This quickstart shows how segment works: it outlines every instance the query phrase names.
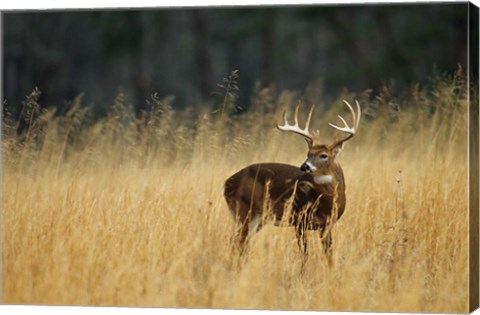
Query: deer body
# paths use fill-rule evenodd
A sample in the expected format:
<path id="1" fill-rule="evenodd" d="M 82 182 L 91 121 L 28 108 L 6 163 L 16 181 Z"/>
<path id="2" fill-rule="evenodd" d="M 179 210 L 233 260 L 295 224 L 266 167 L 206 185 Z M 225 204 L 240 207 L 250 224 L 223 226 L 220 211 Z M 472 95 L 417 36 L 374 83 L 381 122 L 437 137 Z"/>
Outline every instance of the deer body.
<path id="1" fill-rule="evenodd" d="M 241 221 L 252 220 L 263 215 L 263 208 L 268 195 L 271 210 L 277 226 L 282 220 L 288 203 L 291 202 L 292 209 L 291 218 L 287 218 L 287 222 L 293 225 L 298 221 L 298 214 L 302 211 L 309 211 L 315 219 L 307 229 L 318 230 L 325 224 L 325 219 L 331 215 L 335 190 L 337 191 L 337 200 L 338 218 L 342 215 L 345 207 L 345 188 L 342 170 L 340 166 L 332 174 L 322 175 L 316 181 L 313 174 L 304 172 L 298 167 L 286 164 L 272 163 L 263 163 L 248 166 L 233 175 L 226 181 L 224 194 L 233 217 Z M 335 183 L 339 185 L 335 188 Z"/>
<path id="2" fill-rule="evenodd" d="M 242 254 L 245 249 L 246 243 L 250 236 L 261 228 L 266 218 L 272 218 L 275 225 L 279 225 L 283 222 L 295 227 L 298 244 L 301 251 L 306 258 L 307 250 L 306 230 L 313 230 L 319 231 L 325 251 L 330 262 L 332 239 L 330 230 L 332 224 L 338 220 L 344 212 L 346 204 L 345 183 L 343 172 L 341 167 L 335 159 L 343 147 L 343 143 L 353 136 L 359 121 L 350 105 L 345 102 L 349 107 L 354 118 L 354 127 L 350 129 L 343 118 L 339 116 L 346 126 L 342 128 L 331 124 L 333 128 L 350 134 L 346 138 L 327 145 L 318 143 L 318 131 L 312 133 L 308 131 L 310 120 L 313 110 L 312 106 L 304 129 L 299 128 L 297 116 L 300 103 L 295 107 L 295 125 L 289 125 L 284 113 L 285 124 L 277 127 L 281 130 L 294 132 L 305 137 L 309 148 L 306 161 L 299 167 L 277 163 L 267 163 L 255 164 L 248 166 L 231 176 L 225 183 L 224 195 L 228 206 L 237 224 L 237 232 L 235 236 L 235 241 Z M 360 108 L 357 101 L 358 117 L 360 116 Z"/>

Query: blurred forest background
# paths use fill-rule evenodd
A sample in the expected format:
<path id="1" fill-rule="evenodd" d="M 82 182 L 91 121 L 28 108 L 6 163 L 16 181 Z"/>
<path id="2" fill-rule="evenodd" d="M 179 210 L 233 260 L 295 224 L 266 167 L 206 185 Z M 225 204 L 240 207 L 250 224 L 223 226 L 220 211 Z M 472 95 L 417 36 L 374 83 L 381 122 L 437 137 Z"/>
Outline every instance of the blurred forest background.
<path id="1" fill-rule="evenodd" d="M 287 90 L 303 92 L 309 89 L 314 95 L 312 102 L 329 101 L 345 89 L 357 93 L 372 88 L 372 96 L 384 86 L 396 93 L 407 91 L 414 82 L 426 82 L 426 78 L 434 72 L 452 73 L 461 65 L 465 70 L 467 59 L 467 3 L 459 4 L 316 6 L 176 9 L 6 12 L 3 16 L 4 79 L 3 89 L 7 107 L 15 119 L 20 115 L 23 100 L 36 86 L 42 92 L 39 103 L 46 107 L 57 107 L 57 114 L 68 108 L 68 102 L 84 91 L 83 104 L 92 105 L 93 117 L 105 116 L 119 90 L 125 94 L 126 100 L 138 114 L 146 105 L 145 100 L 155 93 L 162 97 L 174 95 L 173 108 L 197 107 L 205 103 L 213 108 L 223 100 L 214 93 L 218 88 L 217 84 L 234 69 L 239 69 L 237 105 L 240 111 L 249 107 L 254 93 L 263 87 L 274 87 L 276 91 Z"/>

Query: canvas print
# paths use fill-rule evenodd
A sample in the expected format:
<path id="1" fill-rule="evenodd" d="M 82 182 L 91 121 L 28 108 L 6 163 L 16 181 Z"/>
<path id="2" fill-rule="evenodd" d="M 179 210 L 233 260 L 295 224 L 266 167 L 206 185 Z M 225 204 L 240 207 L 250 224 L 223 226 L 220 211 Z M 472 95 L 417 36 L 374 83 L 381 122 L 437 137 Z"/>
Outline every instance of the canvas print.
<path id="1" fill-rule="evenodd" d="M 467 2 L 456 3 L 274 6 L 2 11 L 2 74 L 2 303 L 10 304 L 337 311 L 466 313 L 478 308 L 478 8 Z"/>

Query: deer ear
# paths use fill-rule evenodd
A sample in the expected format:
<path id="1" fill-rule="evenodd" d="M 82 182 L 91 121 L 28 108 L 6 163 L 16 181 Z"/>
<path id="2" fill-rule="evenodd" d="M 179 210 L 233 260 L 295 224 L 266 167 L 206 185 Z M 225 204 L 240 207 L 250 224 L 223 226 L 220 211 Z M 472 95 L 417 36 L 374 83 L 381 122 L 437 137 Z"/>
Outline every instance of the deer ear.
<path id="1" fill-rule="evenodd" d="M 312 147 L 313 143 L 313 141 L 311 139 L 307 138 L 305 138 L 305 140 L 307 143 L 309 149 Z"/>
<path id="2" fill-rule="evenodd" d="M 343 148 L 343 142 L 335 144 L 333 148 L 332 147 L 332 152 L 333 152 L 335 156 L 337 156 L 342 152 Z"/>

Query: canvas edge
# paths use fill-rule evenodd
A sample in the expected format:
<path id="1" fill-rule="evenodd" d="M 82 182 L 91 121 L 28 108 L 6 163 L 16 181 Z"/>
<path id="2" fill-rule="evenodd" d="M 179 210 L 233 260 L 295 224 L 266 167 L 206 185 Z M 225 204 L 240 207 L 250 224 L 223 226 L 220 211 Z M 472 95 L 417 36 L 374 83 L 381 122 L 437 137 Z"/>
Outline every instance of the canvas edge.
<path id="1" fill-rule="evenodd" d="M 468 60 L 469 96 L 469 171 L 469 211 L 470 213 L 469 224 L 469 312 L 472 312 L 479 307 L 479 106 L 478 102 L 479 80 L 479 8 L 470 2 L 468 8 L 468 55 Z"/>
<path id="2" fill-rule="evenodd" d="M 3 294 L 4 290 L 3 285 L 3 246 L 4 242 L 3 229 L 3 201 L 0 207 L 0 305 L 4 303 L 3 300 Z M 3 46 L 3 41 L 4 37 L 3 31 L 4 13 L 1 9 L 0 12 L 0 69 L 4 69 Z M 4 100 L 4 91 L 3 87 L 4 77 L 3 78 L 4 73 L 2 70 L 0 73 L 0 114 L 3 118 Z M 0 146 L 0 179 L 3 184 L 3 146 Z M 4 201 L 3 200 L 3 185 L 0 186 L 0 200 Z M 3 139 L 2 127 L 0 129 L 0 140 L 4 140 Z M 3 119 L 0 120 L 0 128 L 2 126 Z"/>

